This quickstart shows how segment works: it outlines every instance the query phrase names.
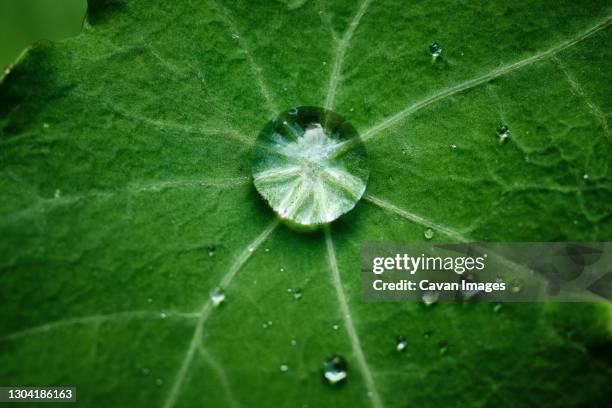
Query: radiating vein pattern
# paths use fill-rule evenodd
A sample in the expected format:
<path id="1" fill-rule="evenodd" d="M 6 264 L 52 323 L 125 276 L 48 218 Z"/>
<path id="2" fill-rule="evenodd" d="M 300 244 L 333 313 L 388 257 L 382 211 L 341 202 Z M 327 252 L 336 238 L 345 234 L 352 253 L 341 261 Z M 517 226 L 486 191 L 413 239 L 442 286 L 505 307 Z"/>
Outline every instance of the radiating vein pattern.
<path id="1" fill-rule="evenodd" d="M 49 332 L 68 327 L 82 325 L 95 325 L 107 322 L 120 322 L 138 320 L 158 320 L 178 318 L 179 319 L 194 319 L 199 316 L 195 313 L 190 313 L 167 311 L 154 311 L 140 310 L 138 311 L 128 311 L 106 314 L 102 314 L 67 318 L 42 324 L 0 336 L 0 341 L 5 341 L 19 339 L 32 335 Z"/>
<path id="2" fill-rule="evenodd" d="M 325 227 L 325 236 L 328 259 L 332 276 L 332 279 L 344 325 L 350 340 L 354 355 L 365 382 L 368 394 L 374 408 L 379 408 L 383 407 L 382 401 L 377 389 L 370 369 L 364 354 L 359 337 L 354 325 L 353 320 L 343 286 L 337 262 L 335 250 L 329 226 Z"/>
<path id="3" fill-rule="evenodd" d="M 349 45 L 354 33 L 358 26 L 361 19 L 366 12 L 371 0 L 364 0 L 355 15 L 343 36 L 339 42 L 336 50 L 328 87 L 328 91 L 325 103 L 325 108 L 331 110 L 333 107 L 336 91 L 342 75 L 342 67 L 346 51 Z"/>
<path id="4" fill-rule="evenodd" d="M 326 111 L 318 108 L 300 107 L 283 114 L 270 123 L 259 136 L 252 159 L 253 178 L 256 188 L 273 209 L 283 218 L 302 225 L 324 224 L 332 221 L 353 208 L 365 190 L 368 175 L 367 160 L 365 149 L 356 132 L 344 119 L 330 111 Z M 346 149 L 347 143 L 355 146 L 351 149 Z"/>
<path id="5" fill-rule="evenodd" d="M 442 233 L 447 236 L 456 240 L 459 242 L 470 242 L 469 238 L 460 232 L 450 227 L 445 226 L 439 223 L 422 216 L 403 209 L 385 200 L 367 193 L 363 198 L 368 201 L 385 210 L 396 214 L 401 217 L 427 227 L 432 228 Z"/>
<path id="6" fill-rule="evenodd" d="M 247 61 L 256 81 L 261 93 L 265 100 L 269 110 L 274 115 L 278 110 L 272 94 L 269 90 L 264 80 L 261 67 L 256 62 L 252 54 L 251 49 L 245 39 L 241 35 L 229 11 L 225 6 L 222 1 L 216 0 L 216 3 L 222 18 L 230 29 L 232 37 L 237 40 L 239 45 L 245 54 Z"/>
<path id="7" fill-rule="evenodd" d="M 213 303 L 207 296 L 198 313 L 198 319 L 191 339 L 189 343 L 182 362 L 179 368 L 171 388 L 163 405 L 164 408 L 168 408 L 173 407 L 176 401 L 187 373 L 197 351 L 201 347 L 202 337 L 204 326 L 213 308 Z M 265 241 L 278 225 L 279 221 L 275 219 L 251 242 L 247 246 L 238 256 L 232 264 L 219 283 L 218 287 L 225 290 L 237 273 L 261 244 Z"/>
<path id="8" fill-rule="evenodd" d="M 575 37 L 539 53 L 513 63 L 502 66 L 491 71 L 483 75 L 466 81 L 442 90 L 410 105 L 409 106 L 368 129 L 362 133 L 362 140 L 367 141 L 382 131 L 397 123 L 409 115 L 423 108 L 448 97 L 487 82 L 524 67 L 553 56 L 562 51 L 590 37 L 598 32 L 607 28 L 612 22 L 612 18 L 609 17 L 581 33 Z"/>

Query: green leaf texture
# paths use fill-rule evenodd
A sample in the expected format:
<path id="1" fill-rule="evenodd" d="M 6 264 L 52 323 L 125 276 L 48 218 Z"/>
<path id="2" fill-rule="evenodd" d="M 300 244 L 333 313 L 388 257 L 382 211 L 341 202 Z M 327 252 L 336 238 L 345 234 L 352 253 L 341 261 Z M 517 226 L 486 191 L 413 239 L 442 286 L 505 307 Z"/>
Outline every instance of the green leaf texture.
<path id="1" fill-rule="evenodd" d="M 437 304 L 365 303 L 361 300 L 359 246 L 366 242 L 420 242 L 427 227 L 434 230 L 433 241 L 611 241 L 612 151 L 609 127 L 612 35 L 610 1 L 506 1 L 478 2 L 365 0 L 211 1 L 91 0 L 83 32 L 73 39 L 34 46 L 3 78 L 0 87 L 0 270 L 0 385 L 76 385 L 78 406 L 207 407 L 434 407 L 603 406 L 610 396 L 612 315 L 608 304 Z M 322 106 L 342 114 L 359 130 L 369 154 L 370 177 L 365 195 L 356 208 L 327 229 L 306 233 L 287 228 L 259 197 L 250 180 L 250 153 L 257 134 L 274 115 L 296 106 Z M 325 385 L 321 373 L 324 358 L 334 353 L 346 357 L 349 376 L 341 386 Z M 208 296 L 217 286 L 225 289 L 226 301 L 215 308 Z M 427 50 L 434 40 L 443 48 L 443 55 L 433 61 Z M 495 130 L 505 123 L 511 136 L 501 144 Z M 395 337 L 408 339 L 405 352 L 395 350 Z M 297 301 L 287 289 L 300 288 L 304 296 Z"/>

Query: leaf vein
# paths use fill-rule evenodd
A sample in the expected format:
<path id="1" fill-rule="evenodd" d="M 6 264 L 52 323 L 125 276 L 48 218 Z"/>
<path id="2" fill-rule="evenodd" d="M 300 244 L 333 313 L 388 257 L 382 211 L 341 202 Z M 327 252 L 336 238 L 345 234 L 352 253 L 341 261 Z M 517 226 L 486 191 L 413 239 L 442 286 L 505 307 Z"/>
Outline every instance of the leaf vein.
<path id="1" fill-rule="evenodd" d="M 463 91 L 474 87 L 500 77 L 524 67 L 553 56 L 558 53 L 586 39 L 609 26 L 612 22 L 612 18 L 608 17 L 607 18 L 573 38 L 559 44 L 529 57 L 497 68 L 481 76 L 465 81 L 453 86 L 446 88 L 410 105 L 404 109 L 376 124 L 362 133 L 362 138 L 365 142 L 370 139 L 380 132 L 398 122 L 411 114 L 436 102 Z"/>

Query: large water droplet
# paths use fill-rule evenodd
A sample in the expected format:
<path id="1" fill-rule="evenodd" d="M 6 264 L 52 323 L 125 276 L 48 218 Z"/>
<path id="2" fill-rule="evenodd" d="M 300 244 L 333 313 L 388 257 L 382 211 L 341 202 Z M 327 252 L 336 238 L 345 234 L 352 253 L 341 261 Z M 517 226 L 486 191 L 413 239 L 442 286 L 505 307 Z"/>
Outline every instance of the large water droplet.
<path id="1" fill-rule="evenodd" d="M 369 173 L 365 147 L 353 126 L 341 116 L 331 111 L 315 107 L 298 107 L 295 115 L 292 110 L 283 113 L 267 124 L 258 137 L 252 156 L 252 171 L 255 187 L 261 195 L 282 218 L 301 225 L 317 225 L 331 222 L 352 209 L 364 193 Z"/>
<path id="2" fill-rule="evenodd" d="M 435 58 L 440 57 L 442 54 L 442 49 L 440 45 L 436 42 L 429 44 L 428 50 L 430 55 Z"/>
<path id="3" fill-rule="evenodd" d="M 407 347 L 407 341 L 405 337 L 401 336 L 397 336 L 396 339 L 396 350 L 401 352 L 402 351 Z"/>
<path id="4" fill-rule="evenodd" d="M 504 125 L 502 125 L 497 129 L 496 134 L 500 141 L 500 142 L 504 142 L 510 135 L 510 132 L 508 126 Z"/>
<path id="5" fill-rule="evenodd" d="M 337 384 L 345 380 L 347 376 L 347 364 L 344 358 L 335 354 L 334 356 L 329 357 L 324 361 L 323 368 L 323 374 L 328 383 L 333 384 Z"/>
<path id="6" fill-rule="evenodd" d="M 223 302 L 225 301 L 225 292 L 220 288 L 215 288 L 211 293 L 210 297 L 211 303 L 212 301 L 213 306 L 217 307 L 218 306 Z"/>

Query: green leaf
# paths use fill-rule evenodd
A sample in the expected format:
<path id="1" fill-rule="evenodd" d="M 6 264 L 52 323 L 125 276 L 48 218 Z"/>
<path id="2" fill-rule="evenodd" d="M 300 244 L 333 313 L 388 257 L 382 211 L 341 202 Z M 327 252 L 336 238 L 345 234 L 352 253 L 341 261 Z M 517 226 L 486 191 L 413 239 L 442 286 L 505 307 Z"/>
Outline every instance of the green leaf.
<path id="1" fill-rule="evenodd" d="M 533 1 L 460 2 L 340 1 L 233 2 L 197 1 L 184 2 L 92 0 L 83 32 L 73 39 L 33 47 L 0 84 L 0 172 L 1 294 L 0 377 L 2 385 L 75 385 L 81 406 L 376 406 L 602 406 L 609 397 L 611 314 L 608 304 L 537 305 L 441 304 L 431 307 L 415 304 L 361 302 L 359 247 L 364 242 L 419 242 L 430 227 L 435 241 L 609 241 L 612 237 L 612 175 L 609 119 L 611 17 L 609 2 Z M 321 106 L 338 112 L 353 124 L 366 143 L 370 172 L 365 199 L 328 229 L 305 233 L 285 227 L 257 194 L 250 178 L 250 155 L 257 133 L 278 113 L 297 106 Z M 325 384 L 321 373 L 326 356 L 342 355 L 348 363 L 348 378 L 339 387 Z M 209 294 L 219 287 L 225 290 L 226 300 L 215 308 Z M 441 45 L 442 55 L 434 60 L 427 52 L 432 41 Z M 511 135 L 501 144 L 495 132 L 504 124 Z M 406 337 L 406 350 L 396 351 L 396 336 Z M 303 296 L 296 300 L 290 290 L 299 287 Z"/>

